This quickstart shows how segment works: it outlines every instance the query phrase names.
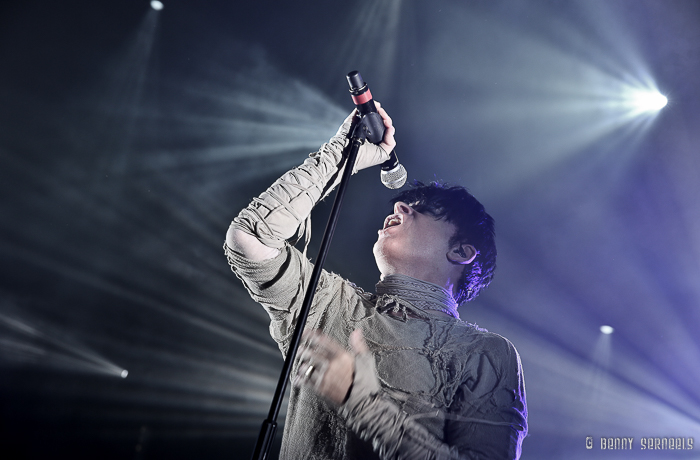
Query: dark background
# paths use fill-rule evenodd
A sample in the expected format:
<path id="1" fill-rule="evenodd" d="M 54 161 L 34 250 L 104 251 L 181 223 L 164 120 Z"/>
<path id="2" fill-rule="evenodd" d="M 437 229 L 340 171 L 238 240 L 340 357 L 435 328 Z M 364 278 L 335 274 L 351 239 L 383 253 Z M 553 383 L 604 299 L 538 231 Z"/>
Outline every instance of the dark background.
<path id="1" fill-rule="evenodd" d="M 500 263 L 492 288 L 460 311 L 462 318 L 509 337 L 522 356 L 528 394 L 530 433 L 523 446 L 523 459 L 653 458 L 696 459 L 698 451 L 640 451 L 640 437 L 693 437 L 700 443 L 700 204 L 699 106 L 697 76 L 700 72 L 700 3 L 695 0 L 461 1 L 257 2 L 173 1 L 157 12 L 146 2 L 39 1 L 2 3 L 0 16 L 0 457 L 14 459 L 63 458 L 147 459 L 248 458 L 266 411 L 283 361 L 267 330 L 267 318 L 228 269 L 221 247 L 231 218 L 277 177 L 329 138 L 352 108 L 344 74 L 358 68 L 395 121 L 399 155 L 413 181 L 441 179 L 466 185 L 496 218 Z M 354 176 L 326 266 L 371 291 L 378 277 L 370 250 L 392 193 L 381 185 L 374 169 Z M 668 96 L 669 105 L 657 113 L 631 113 L 627 98 L 639 89 L 655 89 Z M 635 437 L 634 451 L 601 452 L 599 437 Z M 310 255 L 314 256 L 331 202 L 327 199 L 315 212 Z M 585 436 L 594 436 L 594 451 L 585 450 Z M 603 323 L 615 327 L 613 335 L 600 335 Z"/>

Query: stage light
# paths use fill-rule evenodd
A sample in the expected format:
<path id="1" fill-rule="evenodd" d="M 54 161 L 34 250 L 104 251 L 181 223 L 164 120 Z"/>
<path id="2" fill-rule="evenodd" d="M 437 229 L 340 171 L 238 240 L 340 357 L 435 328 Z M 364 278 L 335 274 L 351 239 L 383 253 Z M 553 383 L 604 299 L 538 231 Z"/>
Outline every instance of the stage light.
<path id="1" fill-rule="evenodd" d="M 128 376 L 128 372 L 125 368 L 124 370 L 122 370 L 120 375 L 122 378 L 126 378 Z"/>
<path id="2" fill-rule="evenodd" d="M 151 7 L 155 10 L 159 11 L 162 10 L 164 6 L 162 2 L 157 0 L 152 0 L 151 3 Z"/>
<path id="3" fill-rule="evenodd" d="M 608 325 L 604 325 L 600 327 L 600 331 L 604 334 L 611 334 L 614 332 L 614 328 Z"/>
<path id="4" fill-rule="evenodd" d="M 655 91 L 635 91 L 632 96 L 632 103 L 641 111 L 649 112 L 652 111 L 657 111 L 666 106 L 668 99 L 663 95 Z"/>

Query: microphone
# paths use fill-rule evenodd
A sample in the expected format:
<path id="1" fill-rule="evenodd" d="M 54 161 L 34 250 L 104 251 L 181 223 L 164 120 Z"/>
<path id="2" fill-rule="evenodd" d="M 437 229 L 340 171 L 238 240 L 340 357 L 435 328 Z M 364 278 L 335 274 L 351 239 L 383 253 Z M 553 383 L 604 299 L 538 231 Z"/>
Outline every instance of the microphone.
<path id="1" fill-rule="evenodd" d="M 376 144 L 380 143 L 383 139 L 385 131 L 383 120 L 377 111 L 371 92 L 358 71 L 352 71 L 347 75 L 351 96 L 361 116 L 368 126 L 368 135 L 367 140 Z M 390 189 L 397 189 L 401 187 L 405 184 L 407 177 L 407 173 L 405 169 L 399 162 L 394 148 L 390 153 L 390 159 L 381 164 L 380 180 L 383 184 Z"/>

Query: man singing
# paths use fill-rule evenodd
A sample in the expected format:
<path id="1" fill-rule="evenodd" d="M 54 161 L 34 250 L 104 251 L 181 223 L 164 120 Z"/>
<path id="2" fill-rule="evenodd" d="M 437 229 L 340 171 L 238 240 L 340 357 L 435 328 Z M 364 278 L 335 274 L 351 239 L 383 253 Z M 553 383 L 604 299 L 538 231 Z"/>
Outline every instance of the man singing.
<path id="1" fill-rule="evenodd" d="M 386 218 L 373 249 L 381 277 L 372 295 L 334 274 L 323 271 L 308 318 L 304 342 L 294 366 L 294 383 L 290 398 L 281 453 L 282 459 L 518 459 L 528 427 L 524 384 L 519 355 L 509 340 L 459 320 L 457 306 L 476 297 L 492 280 L 496 256 L 493 221 L 480 203 L 463 188 L 436 184 L 416 186 L 397 195 L 392 214 Z M 330 141 L 298 167 L 286 173 L 236 216 L 228 231 L 224 248 L 230 265 L 254 299 L 265 308 L 271 319 L 270 332 L 285 356 L 312 271 L 312 263 L 286 241 L 302 233 L 313 206 L 333 189 L 340 177 L 344 161 L 341 154 L 348 141 L 347 136 L 356 117 L 353 112 Z M 377 107 L 387 129 L 381 145 L 364 144 L 359 151 L 355 171 L 385 162 L 395 145 L 393 122 L 384 109 Z"/>

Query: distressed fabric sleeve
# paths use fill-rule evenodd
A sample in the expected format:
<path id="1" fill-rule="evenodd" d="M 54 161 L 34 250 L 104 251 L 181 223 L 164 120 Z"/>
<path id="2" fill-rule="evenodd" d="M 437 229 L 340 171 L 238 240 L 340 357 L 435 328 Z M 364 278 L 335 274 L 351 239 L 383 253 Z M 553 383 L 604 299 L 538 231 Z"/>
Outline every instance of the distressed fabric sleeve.
<path id="1" fill-rule="evenodd" d="M 284 356 L 298 318 L 298 314 L 308 285 L 313 265 L 286 241 L 291 238 L 303 234 L 305 226 L 308 230 L 311 210 L 320 199 L 330 193 L 336 184 L 344 165 L 343 150 L 347 143 L 347 135 L 354 119 L 352 113 L 341 126 L 336 134 L 316 152 L 309 155 L 303 164 L 285 173 L 237 215 L 231 224 L 231 228 L 253 236 L 263 245 L 280 250 L 276 257 L 260 261 L 254 261 L 245 257 L 244 250 L 229 242 L 228 234 L 224 250 L 231 269 L 242 282 L 252 298 L 264 307 L 271 319 L 270 332 Z M 323 272 L 319 281 L 319 290 L 323 285 L 327 274 Z"/>
<path id="2" fill-rule="evenodd" d="M 230 226 L 255 237 L 264 245 L 272 248 L 281 249 L 285 244 L 285 240 L 302 235 L 305 225 L 301 225 L 308 219 L 312 209 L 318 201 L 332 191 L 339 179 L 343 160 L 343 150 L 347 143 L 347 134 L 353 121 L 349 117 L 329 142 L 322 145 L 318 152 L 311 153 L 303 164 L 285 173 L 237 215 Z"/>
<path id="3" fill-rule="evenodd" d="M 308 219 L 312 209 L 318 201 L 328 195 L 340 181 L 345 164 L 343 153 L 349 142 L 348 135 L 356 118 L 355 111 L 347 117 L 334 136 L 316 152 L 310 154 L 303 164 L 285 173 L 265 191 L 240 212 L 231 224 L 232 228 L 253 236 L 267 247 L 281 249 L 285 241 L 295 236 L 299 238 L 309 226 Z M 382 146 L 364 142 L 359 149 L 353 172 L 384 162 L 389 156 Z"/>
<path id="4" fill-rule="evenodd" d="M 460 386 L 455 400 L 445 415 L 446 423 L 444 440 L 436 439 L 418 420 L 403 412 L 381 387 L 378 381 L 373 357 L 369 353 L 356 356 L 355 377 L 350 395 L 340 410 L 348 425 L 360 438 L 370 442 L 381 459 L 415 460 L 420 459 L 519 459 L 522 440 L 527 432 L 527 414 L 522 373 L 517 350 L 506 340 L 501 338 L 500 348 L 492 353 L 475 356 L 477 368 Z"/>
<path id="5" fill-rule="evenodd" d="M 258 262 L 251 261 L 230 248 L 225 244 L 224 249 L 231 268 L 254 300 L 262 305 L 270 317 L 270 333 L 285 357 L 289 341 L 293 332 L 314 265 L 296 250 L 287 244 L 277 257 Z M 319 299 L 318 292 L 329 285 L 328 272 L 322 271 L 317 290 L 317 299 Z M 319 313 L 312 307 L 309 318 Z M 322 304 L 316 300 L 313 305 Z M 324 300 L 325 296 L 320 296 L 320 301 Z"/>

